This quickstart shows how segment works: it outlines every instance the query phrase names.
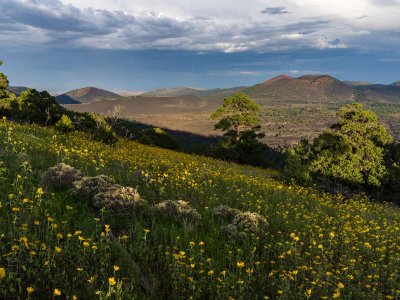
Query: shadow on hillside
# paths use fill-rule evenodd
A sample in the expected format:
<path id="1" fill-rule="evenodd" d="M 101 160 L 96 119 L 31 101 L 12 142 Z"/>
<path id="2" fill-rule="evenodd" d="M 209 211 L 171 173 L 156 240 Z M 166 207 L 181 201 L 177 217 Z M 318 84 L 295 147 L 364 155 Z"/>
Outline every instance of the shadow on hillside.
<path id="1" fill-rule="evenodd" d="M 61 105 L 72 104 L 80 104 L 80 102 L 67 95 L 63 94 L 56 97 L 57 102 Z"/>
<path id="2" fill-rule="evenodd" d="M 111 123 L 114 123 L 114 128 L 116 128 L 118 135 L 129 139 L 134 140 L 137 138 L 139 133 L 144 131 L 148 129 L 156 128 L 160 128 L 165 131 L 168 135 L 178 141 L 183 151 L 195 150 L 196 147 L 201 148 L 208 147 L 216 144 L 220 141 L 221 137 L 216 135 L 214 136 L 205 136 L 184 131 L 173 130 L 166 128 L 151 125 L 131 120 L 117 118 L 119 119 L 112 121 L 114 120 L 109 119 Z"/>
<path id="3" fill-rule="evenodd" d="M 131 120 L 117 118 L 117 119 L 108 118 L 109 121 L 119 136 L 126 138 L 130 140 L 140 141 L 140 135 L 147 130 L 155 128 L 160 128 L 165 131 L 168 135 L 179 143 L 179 151 L 187 153 L 192 153 L 216 158 L 224 160 L 230 160 L 229 158 L 221 155 L 220 151 L 215 151 L 219 142 L 221 141 L 222 137 L 220 136 L 204 136 L 188 132 L 158 127 Z M 280 169 L 284 166 L 285 156 L 280 148 L 267 147 L 258 158 L 257 162 L 249 163 L 256 166 Z M 167 147 L 159 146 L 162 148 L 169 148 Z"/>

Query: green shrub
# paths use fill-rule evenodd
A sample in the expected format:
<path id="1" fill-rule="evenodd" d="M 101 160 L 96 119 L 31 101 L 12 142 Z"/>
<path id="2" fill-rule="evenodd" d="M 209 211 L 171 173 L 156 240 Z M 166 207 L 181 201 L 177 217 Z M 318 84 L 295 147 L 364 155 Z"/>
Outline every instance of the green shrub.
<path id="1" fill-rule="evenodd" d="M 16 113 L 16 118 L 19 120 L 30 123 L 35 123 L 43 125 L 48 125 L 53 124 L 60 119 L 63 110 L 61 106 L 57 103 L 56 98 L 52 96 L 46 91 L 40 92 L 34 89 L 29 89 L 21 93 L 21 94 L 17 99 L 18 103 L 14 104 L 14 108 L 19 110 Z"/>
<path id="2" fill-rule="evenodd" d="M 191 223 L 192 224 L 198 224 L 201 220 L 201 215 L 194 209 L 190 206 L 188 202 L 181 200 L 175 201 L 171 200 L 167 200 L 160 203 L 154 206 L 153 209 L 155 211 L 159 211 L 167 216 L 172 218 L 178 222 L 185 224 Z"/>
<path id="3" fill-rule="evenodd" d="M 92 114 L 91 116 L 94 120 L 96 125 L 94 129 L 93 130 L 93 138 L 98 141 L 100 141 L 107 144 L 113 144 L 117 142 L 117 137 L 111 126 L 110 126 L 104 118 L 98 115 Z"/>
<path id="4" fill-rule="evenodd" d="M 302 185 L 308 186 L 308 185 L 312 184 L 312 179 L 309 168 L 308 161 L 310 153 L 310 149 L 311 145 L 305 140 L 301 140 L 296 148 L 291 147 L 286 150 L 286 164 L 284 170 L 284 176 L 287 181 L 294 181 Z"/>
<path id="5" fill-rule="evenodd" d="M 55 129 L 61 132 L 66 133 L 73 132 L 75 129 L 75 127 L 71 120 L 68 116 L 63 114 L 60 120 L 57 121 L 55 125 Z"/>

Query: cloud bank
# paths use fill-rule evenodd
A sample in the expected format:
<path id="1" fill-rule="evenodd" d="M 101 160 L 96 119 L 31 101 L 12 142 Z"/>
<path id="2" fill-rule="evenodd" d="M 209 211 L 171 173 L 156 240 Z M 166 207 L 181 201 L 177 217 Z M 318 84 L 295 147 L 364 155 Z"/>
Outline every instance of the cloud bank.
<path id="1" fill-rule="evenodd" d="M 293 0 L 285 1 L 285 6 L 277 5 L 278 1 L 247 0 L 249 1 L 207 0 L 188 4 L 187 0 L 175 0 L 173 6 L 170 1 L 156 0 L 140 0 L 135 2 L 127 0 L 41 0 L 0 0 L 0 47 L 4 49 L 19 47 L 87 48 L 129 50 L 180 50 L 204 52 L 223 52 L 228 53 L 248 51 L 261 52 L 307 49 L 357 48 L 361 49 L 382 48 L 395 48 L 400 46 L 400 17 L 400 3 L 396 0 L 349 0 L 344 3 L 337 1 L 315 0 Z M 269 4 L 266 8 L 265 1 Z"/>

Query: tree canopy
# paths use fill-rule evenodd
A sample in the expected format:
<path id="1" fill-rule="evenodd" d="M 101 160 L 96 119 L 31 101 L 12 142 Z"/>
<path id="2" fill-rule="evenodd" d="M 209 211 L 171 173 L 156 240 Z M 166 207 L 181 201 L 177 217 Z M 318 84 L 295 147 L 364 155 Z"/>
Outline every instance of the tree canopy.
<path id="1" fill-rule="evenodd" d="M 55 98 L 46 91 L 41 92 L 34 89 L 29 89 L 23 92 L 22 92 L 18 99 L 19 113 L 21 118 L 28 122 L 33 122 L 43 124 L 53 123 L 60 119 L 62 110 L 60 106 L 57 102 Z"/>
<path id="2" fill-rule="evenodd" d="M 339 110 L 337 114 L 338 118 L 338 122 L 314 140 L 313 144 L 309 146 L 305 153 L 304 147 L 300 147 L 298 159 L 307 162 L 309 170 L 316 178 L 327 178 L 333 181 L 353 185 L 363 186 L 370 190 L 379 188 L 388 172 L 384 162 L 385 150 L 385 146 L 392 142 L 393 138 L 379 122 L 377 116 L 374 112 L 364 109 L 362 105 L 358 103 L 354 103 L 346 106 Z M 307 158 L 303 156 L 307 151 Z"/>
<path id="3" fill-rule="evenodd" d="M 250 134 L 260 130 L 260 120 L 259 116 L 260 108 L 259 104 L 249 98 L 246 94 L 240 92 L 225 99 L 222 106 L 215 112 L 211 116 L 211 118 L 220 120 L 215 124 L 214 128 L 224 131 L 224 135 L 230 143 L 235 144 L 245 137 L 252 137 L 253 139 L 264 135 L 257 135 Z"/>
<path id="4" fill-rule="evenodd" d="M 16 98 L 15 94 L 14 94 L 8 90 L 9 86 L 9 82 L 7 76 L 0 72 L 0 112 L 4 112 L 4 110 L 6 110 L 10 108 L 11 102 L 13 100 Z M 3 63 L 0 59 L 0 67 Z"/>
<path id="5" fill-rule="evenodd" d="M 222 106 L 214 113 L 210 117 L 218 120 L 214 127 L 217 130 L 222 130 L 224 133 L 224 139 L 214 151 L 216 156 L 223 159 L 235 161 L 241 163 L 257 165 L 265 165 L 265 160 L 262 152 L 266 150 L 266 146 L 257 140 L 264 137 L 264 133 L 260 132 L 261 127 L 259 114 L 260 110 L 260 105 L 251 99 L 245 94 L 240 92 L 225 99 Z"/>

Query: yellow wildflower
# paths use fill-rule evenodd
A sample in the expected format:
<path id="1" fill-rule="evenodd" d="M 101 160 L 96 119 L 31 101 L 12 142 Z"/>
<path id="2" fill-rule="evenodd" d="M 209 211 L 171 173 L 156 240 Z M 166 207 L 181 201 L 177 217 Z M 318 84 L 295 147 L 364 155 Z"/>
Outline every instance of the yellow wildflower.
<path id="1" fill-rule="evenodd" d="M 108 281 L 111 286 L 114 286 L 116 283 L 116 281 L 114 277 L 110 277 L 109 279 L 108 277 Z"/>
<path id="2" fill-rule="evenodd" d="M 336 290 L 332 297 L 334 299 L 339 298 L 341 294 L 339 290 Z"/>
<path id="3" fill-rule="evenodd" d="M 1 279 L 5 278 L 6 274 L 6 270 L 4 268 L 0 268 L 0 279 Z"/>

